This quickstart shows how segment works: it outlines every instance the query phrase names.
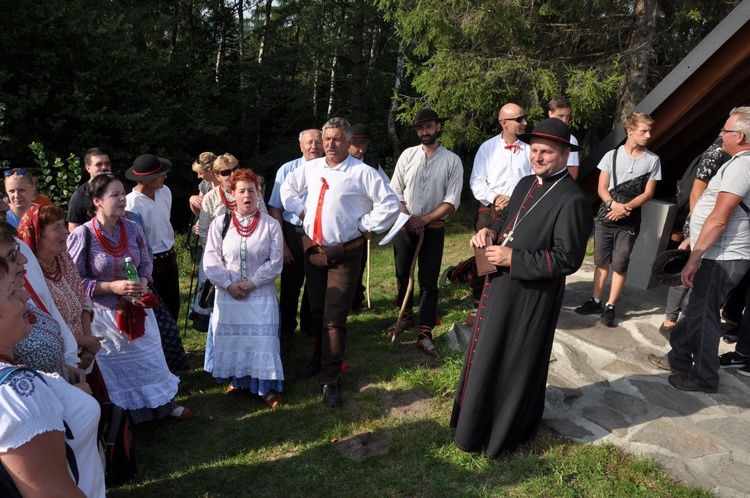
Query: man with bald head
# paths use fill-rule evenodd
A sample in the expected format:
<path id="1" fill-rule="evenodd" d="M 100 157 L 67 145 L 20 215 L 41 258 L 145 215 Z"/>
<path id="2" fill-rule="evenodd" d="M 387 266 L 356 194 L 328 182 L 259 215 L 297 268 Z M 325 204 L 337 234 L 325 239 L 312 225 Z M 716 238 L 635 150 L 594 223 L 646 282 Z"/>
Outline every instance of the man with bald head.
<path id="1" fill-rule="evenodd" d="M 293 337 L 293 333 L 297 326 L 297 308 L 299 300 L 299 295 L 305 279 L 304 262 L 304 254 L 300 239 L 304 233 L 302 221 L 295 213 L 284 210 L 280 195 L 280 189 L 287 175 L 311 160 L 322 157 L 323 153 L 322 133 L 316 129 L 309 129 L 301 132 L 299 136 L 299 143 L 302 156 L 281 166 L 277 172 L 271 196 L 268 205 L 269 214 L 277 220 L 282 228 L 284 240 L 284 264 L 281 275 L 280 290 L 280 314 L 281 318 L 280 333 L 281 340 L 287 342 Z M 306 289 L 305 289 L 299 311 L 301 332 L 312 336 L 312 318 Z"/>
<path id="2" fill-rule="evenodd" d="M 476 231 L 487 227 L 508 204 L 510 196 L 518 182 L 524 177 L 533 174 L 529 159 L 530 150 L 529 145 L 518 140 L 518 135 L 525 133 L 527 123 L 524 111 L 520 106 L 514 103 L 507 103 L 499 110 L 498 119 L 502 129 L 501 133 L 483 143 L 476 153 L 470 180 L 470 186 L 475 198 L 480 202 L 475 224 Z M 475 278 L 473 288 L 475 303 L 480 299 L 482 279 Z M 472 325 L 476 309 L 469 314 L 467 324 Z"/>

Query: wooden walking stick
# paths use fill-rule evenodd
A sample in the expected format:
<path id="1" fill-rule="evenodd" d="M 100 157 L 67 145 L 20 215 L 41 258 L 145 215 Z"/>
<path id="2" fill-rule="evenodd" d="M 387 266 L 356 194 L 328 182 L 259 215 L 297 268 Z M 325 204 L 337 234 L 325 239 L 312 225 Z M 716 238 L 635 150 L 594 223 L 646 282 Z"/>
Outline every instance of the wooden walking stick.
<path id="1" fill-rule="evenodd" d="M 366 267 L 367 271 L 366 278 L 366 291 L 367 305 L 368 309 L 371 309 L 370 288 L 370 267 L 371 245 L 371 239 L 367 238 L 367 254 Z"/>
<path id="2" fill-rule="evenodd" d="M 396 323 L 395 329 L 391 338 L 391 347 L 395 346 L 396 339 L 403 331 L 401 328 L 401 324 L 409 296 L 413 290 L 414 284 L 414 274 L 419 255 L 424 239 L 424 230 L 420 228 L 418 241 L 411 264 L 410 269 L 409 278 L 405 295 L 404 296 Z"/>

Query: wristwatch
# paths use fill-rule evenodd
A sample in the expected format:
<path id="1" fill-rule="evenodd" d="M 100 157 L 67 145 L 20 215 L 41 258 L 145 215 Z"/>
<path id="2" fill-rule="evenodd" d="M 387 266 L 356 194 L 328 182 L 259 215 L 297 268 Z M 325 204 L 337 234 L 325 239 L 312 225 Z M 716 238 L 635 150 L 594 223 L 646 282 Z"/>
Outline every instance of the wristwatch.
<path id="1" fill-rule="evenodd" d="M 610 199 L 604 202 L 605 209 L 609 210 L 611 209 L 611 204 L 614 202 L 613 199 Z"/>

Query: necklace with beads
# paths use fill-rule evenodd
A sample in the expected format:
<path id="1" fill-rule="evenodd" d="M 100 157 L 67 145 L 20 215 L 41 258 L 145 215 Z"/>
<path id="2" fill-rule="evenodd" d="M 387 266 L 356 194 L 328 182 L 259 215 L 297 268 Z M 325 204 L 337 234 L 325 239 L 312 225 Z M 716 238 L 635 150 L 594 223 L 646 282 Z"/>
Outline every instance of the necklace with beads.
<path id="1" fill-rule="evenodd" d="M 95 217 L 92 224 L 94 233 L 98 242 L 104 250 L 104 251 L 114 257 L 121 257 L 125 255 L 127 251 L 128 239 L 127 232 L 119 219 L 116 222 L 121 224 L 118 242 L 114 244 L 107 238 L 100 228 L 97 228 L 98 221 Z"/>
<path id="2" fill-rule="evenodd" d="M 60 282 L 62 275 L 62 270 L 59 258 L 59 255 L 54 257 L 51 264 L 51 268 L 40 260 L 39 259 L 40 266 L 46 279 L 50 280 L 54 282 Z"/>
<path id="3" fill-rule="evenodd" d="M 223 188 L 219 186 L 219 191 L 220 199 L 226 208 L 227 210 L 232 211 L 236 208 L 236 202 L 234 199 L 230 201 L 227 198 Z"/>
<path id="4" fill-rule="evenodd" d="M 243 226 L 238 220 L 236 215 L 236 211 L 232 211 L 232 222 L 238 234 L 243 237 L 249 237 L 255 230 L 258 224 L 260 217 L 258 211 L 257 211 L 252 215 L 252 219 L 248 226 Z"/>

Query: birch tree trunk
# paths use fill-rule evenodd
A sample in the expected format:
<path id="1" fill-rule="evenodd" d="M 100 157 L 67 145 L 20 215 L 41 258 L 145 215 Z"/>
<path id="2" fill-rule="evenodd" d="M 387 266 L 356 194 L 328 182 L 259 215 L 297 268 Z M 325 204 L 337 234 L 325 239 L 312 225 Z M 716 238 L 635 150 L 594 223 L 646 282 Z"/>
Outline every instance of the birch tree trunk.
<path id="1" fill-rule="evenodd" d="M 401 154 L 401 149 L 400 144 L 396 130 L 396 116 L 398 108 L 398 99 L 401 92 L 405 60 L 405 44 L 401 41 L 398 48 L 396 64 L 396 73 L 392 98 L 388 115 L 387 125 L 388 129 L 388 135 L 392 146 L 394 163 Z"/>
<path id="2" fill-rule="evenodd" d="M 362 12 L 364 8 L 362 0 L 356 0 L 354 15 L 352 19 L 352 24 L 353 28 L 352 33 L 351 56 L 351 119 L 352 123 L 357 123 L 361 121 L 363 87 L 362 86 L 363 35 L 364 29 L 364 20 Z"/>

